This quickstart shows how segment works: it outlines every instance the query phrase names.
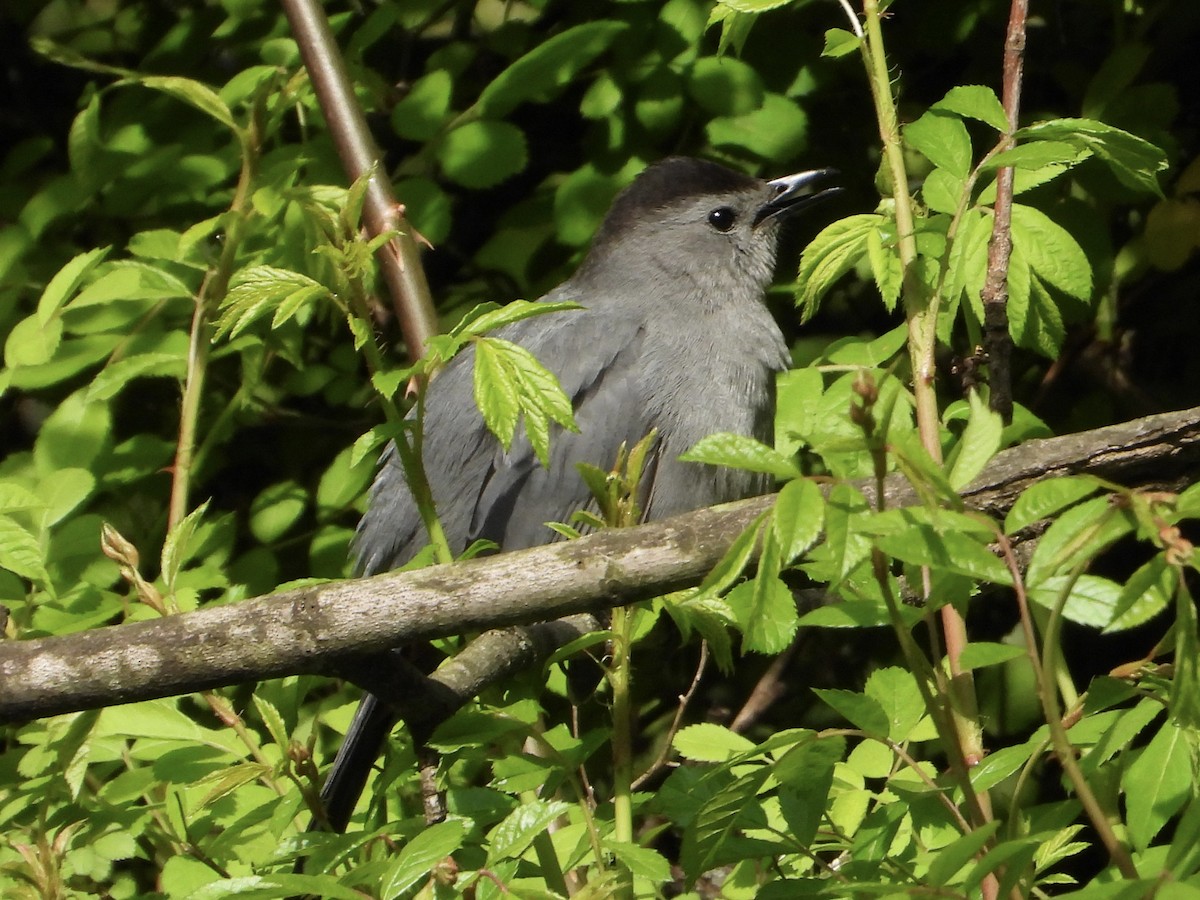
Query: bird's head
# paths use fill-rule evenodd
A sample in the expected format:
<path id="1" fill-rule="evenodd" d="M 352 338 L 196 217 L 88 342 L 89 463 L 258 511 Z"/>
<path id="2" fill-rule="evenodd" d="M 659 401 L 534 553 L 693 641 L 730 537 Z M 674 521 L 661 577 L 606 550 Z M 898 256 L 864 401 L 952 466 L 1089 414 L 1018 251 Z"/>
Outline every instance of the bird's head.
<path id="1" fill-rule="evenodd" d="M 841 191 L 831 183 L 837 173 L 830 169 L 807 171 L 768 181 L 756 178 L 701 160 L 674 156 L 648 167 L 617 197 L 597 233 L 576 280 L 606 286 L 618 296 L 654 295 L 667 296 L 686 291 L 710 303 L 757 301 L 772 275 L 781 220 Z"/>

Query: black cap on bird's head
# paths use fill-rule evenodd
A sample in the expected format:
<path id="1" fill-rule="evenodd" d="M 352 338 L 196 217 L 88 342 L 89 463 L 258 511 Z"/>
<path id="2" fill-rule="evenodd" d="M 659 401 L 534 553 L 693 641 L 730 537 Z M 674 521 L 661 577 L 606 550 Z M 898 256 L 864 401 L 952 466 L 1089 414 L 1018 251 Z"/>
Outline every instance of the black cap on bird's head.
<path id="1" fill-rule="evenodd" d="M 691 273 L 716 266 L 724 267 L 733 280 L 745 272 L 753 289 L 768 276 L 773 263 L 779 221 L 841 191 L 831 184 L 838 174 L 834 169 L 812 170 L 765 181 L 705 160 L 673 156 L 647 167 L 617 196 L 596 235 L 579 275 L 583 277 L 622 278 L 640 271 L 684 269 Z M 619 256 L 624 272 L 616 270 L 615 261 Z M 601 266 L 613 270 L 600 273 Z"/>

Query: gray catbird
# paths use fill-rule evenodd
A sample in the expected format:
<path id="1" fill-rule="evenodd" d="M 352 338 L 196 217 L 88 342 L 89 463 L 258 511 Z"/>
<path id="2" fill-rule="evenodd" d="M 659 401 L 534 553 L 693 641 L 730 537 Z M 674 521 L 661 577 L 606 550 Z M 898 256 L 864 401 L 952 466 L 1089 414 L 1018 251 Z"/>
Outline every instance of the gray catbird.
<path id="1" fill-rule="evenodd" d="M 829 186 L 833 170 L 816 170 L 766 182 L 699 159 L 671 158 L 646 168 L 615 200 L 577 273 L 542 300 L 577 302 L 583 309 L 528 319 L 503 329 L 499 335 L 528 349 L 558 377 L 575 410 L 579 432 L 553 432 L 549 468 L 543 468 L 523 437 L 505 453 L 486 427 L 472 400 L 473 354 L 469 348 L 451 362 L 429 388 L 425 406 L 424 461 L 440 520 L 456 553 L 478 538 L 493 541 L 506 551 L 547 543 L 557 536 L 544 523 L 565 522 L 591 499 L 575 464 L 611 468 L 622 441 L 629 447 L 657 428 L 657 438 L 645 469 L 643 516 L 656 519 L 765 492 L 769 482 L 755 473 L 679 461 L 677 457 L 706 435 L 728 431 L 771 440 L 776 376 L 790 361 L 784 339 L 761 300 L 774 268 L 779 220 L 838 190 Z M 384 453 L 355 542 L 358 571 L 371 575 L 405 564 L 427 539 L 393 448 Z M 385 703 L 365 696 L 322 790 L 332 828 L 343 830 L 394 720 Z"/>

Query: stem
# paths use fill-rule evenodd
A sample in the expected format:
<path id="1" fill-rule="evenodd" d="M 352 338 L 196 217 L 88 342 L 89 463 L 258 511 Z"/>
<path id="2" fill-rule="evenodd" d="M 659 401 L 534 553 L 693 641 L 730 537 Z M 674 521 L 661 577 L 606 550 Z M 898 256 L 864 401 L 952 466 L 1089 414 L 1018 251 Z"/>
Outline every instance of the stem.
<path id="1" fill-rule="evenodd" d="M 261 110 L 256 106 L 246 130 L 241 136 L 241 169 L 233 200 L 226 215 L 228 223 L 221 253 L 216 265 L 208 271 L 197 295 L 189 338 L 187 369 L 181 401 L 180 421 L 173 472 L 167 527 L 168 533 L 187 515 L 190 485 L 195 467 L 195 451 L 200 407 L 212 343 L 212 314 L 226 294 L 240 246 L 243 226 L 253 213 L 249 203 L 252 185 L 257 169 L 260 135 L 258 118 Z"/>
<path id="2" fill-rule="evenodd" d="M 632 722 L 630 645 L 632 634 L 632 613 L 626 606 L 613 609 L 612 626 L 615 637 L 613 641 L 613 660 L 608 676 L 613 695 L 613 732 L 612 743 L 614 782 L 613 794 L 614 816 L 614 840 L 626 843 L 633 843 L 632 779 Z M 621 900 L 633 897 L 632 873 L 618 862 L 622 874 L 617 896 Z"/>
<path id="3" fill-rule="evenodd" d="M 424 354 L 426 341 L 439 330 L 429 288 L 420 259 L 420 251 L 387 179 L 380 172 L 381 154 L 375 144 L 354 94 L 352 83 L 327 20 L 317 0 L 283 0 L 283 5 L 318 100 L 350 184 L 370 173 L 363 209 L 364 219 L 371 238 L 391 231 L 396 235 L 378 250 L 376 255 L 388 287 L 410 357 L 415 360 Z"/>
<path id="4" fill-rule="evenodd" d="M 1005 562 L 1013 578 L 1015 594 L 1028 655 L 1035 677 L 1036 688 L 1055 753 L 1068 777 L 1083 808 L 1114 863 L 1126 879 L 1137 879 L 1139 875 L 1126 848 L 1114 831 L 1107 815 L 1092 791 L 1076 761 L 1074 749 L 1063 723 L 1053 676 L 1057 663 L 1056 643 L 1062 619 L 1061 612 L 1073 586 L 1087 563 L 1076 565 L 1061 593 L 1047 625 L 1044 656 L 1039 660 L 1036 636 L 1022 574 L 1007 536 L 998 527 L 995 532 Z"/>
<path id="5" fill-rule="evenodd" d="M 1011 375 L 1011 355 L 1012 345 L 1007 314 L 1007 276 L 1012 249 L 1011 220 L 1014 169 L 1004 166 L 997 171 L 993 227 L 988 247 L 987 274 L 981 296 L 984 308 L 984 336 L 990 374 L 989 383 L 991 387 L 989 405 L 1008 424 L 1012 419 L 1013 405 Z M 998 146 L 1002 151 L 1014 145 L 1014 134 L 1018 126 L 1028 0 L 1012 0 L 1005 47 L 1003 69 L 1003 104 L 1008 122 L 1007 132 L 1002 136 Z"/>

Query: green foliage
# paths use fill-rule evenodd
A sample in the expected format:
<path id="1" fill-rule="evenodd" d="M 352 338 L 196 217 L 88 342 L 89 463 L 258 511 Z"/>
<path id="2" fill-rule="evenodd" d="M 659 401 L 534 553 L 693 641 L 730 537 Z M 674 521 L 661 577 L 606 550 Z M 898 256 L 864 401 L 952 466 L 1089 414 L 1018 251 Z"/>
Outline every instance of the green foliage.
<path id="1" fill-rule="evenodd" d="M 514 678 L 443 722 L 432 738 L 449 817 L 427 826 L 415 748 L 399 733 L 347 836 L 307 831 L 320 777 L 349 721 L 355 695 L 308 676 L 7 726 L 0 737 L 0 892 L 7 896 L 563 896 L 570 884 L 593 896 L 1022 895 L 1140 896 L 1194 892 L 1200 870 L 1196 738 L 1200 717 L 1200 641 L 1192 592 L 1200 487 L 1174 496 L 1059 472 L 1025 488 L 1001 520 L 972 510 L 961 496 L 1001 449 L 1058 431 L 1110 421 L 1142 396 L 1195 404 L 1193 272 L 1200 233 L 1195 136 L 1173 121 L 1191 84 L 1148 81 L 1156 54 L 1165 73 L 1191 4 L 1163 0 L 1030 32 L 1028 122 L 1014 132 L 991 87 L 945 83 L 947 70 L 997 84 L 999 7 L 971 1 L 916 15 L 908 3 L 882 4 L 899 85 L 874 94 L 903 101 L 897 147 L 910 180 L 880 166 L 878 203 L 866 183 L 881 157 L 859 60 L 881 51 L 831 4 L 776 0 L 673 0 L 605 5 L 390 3 L 328 11 L 354 77 L 410 223 L 441 251 L 428 257 L 445 329 L 422 360 L 401 360 L 372 254 L 395 235 L 363 236 L 364 179 L 347 187 L 283 14 L 259 0 L 206 4 L 52 2 L 9 9 L 13 109 L 0 124 L 0 411 L 0 595 L 7 638 L 27 639 L 152 618 L 269 592 L 296 579 L 347 576 L 348 547 L 381 446 L 419 447 L 421 385 L 458 353 L 472 352 L 479 415 L 505 446 L 527 439 L 541 461 L 574 414 L 553 373 L 504 337 L 504 326 L 538 314 L 570 316 L 574 305 L 494 301 L 539 296 L 574 266 L 612 198 L 647 161 L 681 151 L 760 175 L 837 164 L 851 189 L 833 224 L 811 217 L 793 291 L 805 329 L 779 385 L 774 446 L 724 433 L 701 440 L 684 458 L 772 476 L 779 494 L 699 586 L 617 614 L 611 629 L 565 647 L 541 677 Z M 989 392 L 921 367 L 921 318 L 967 373 L 984 334 L 983 289 L 1002 167 L 1013 168 L 1012 251 L 1005 282 L 1017 409 L 1011 424 L 989 409 Z M 650 435 L 604 469 L 581 471 L 597 503 L 555 529 L 562 535 L 638 522 Z M 1088 368 L 1128 354 L 1146 332 L 1172 371 Z M 587 653 L 607 678 L 584 702 L 556 665 Z M 1004 627 L 970 626 L 964 645 L 943 644 L 945 615 L 970 609 Z M 911 503 L 881 503 L 871 489 L 889 473 L 907 480 Z M 822 606 L 797 608 L 799 585 L 823 592 Z M 1048 54 L 1045 31 L 1073 35 Z M 398 408 L 414 384 L 416 414 Z"/>

